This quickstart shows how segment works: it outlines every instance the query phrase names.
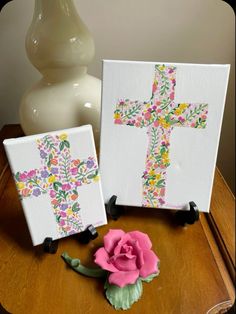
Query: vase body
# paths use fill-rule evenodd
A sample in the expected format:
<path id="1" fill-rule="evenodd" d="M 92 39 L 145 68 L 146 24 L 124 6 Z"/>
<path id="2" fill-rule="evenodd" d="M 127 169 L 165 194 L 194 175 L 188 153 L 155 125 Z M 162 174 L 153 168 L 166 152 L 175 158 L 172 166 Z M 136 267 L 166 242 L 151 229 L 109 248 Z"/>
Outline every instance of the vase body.
<path id="1" fill-rule="evenodd" d="M 86 124 L 92 124 L 96 142 L 98 142 L 100 123 L 101 80 L 87 74 L 87 67 L 94 55 L 94 43 L 91 35 L 79 16 L 72 0 L 35 0 L 35 7 L 33 19 L 26 37 L 26 51 L 29 59 L 34 66 L 39 70 L 43 78 L 24 94 L 20 106 L 20 119 L 22 128 L 27 135 L 74 127 Z"/>

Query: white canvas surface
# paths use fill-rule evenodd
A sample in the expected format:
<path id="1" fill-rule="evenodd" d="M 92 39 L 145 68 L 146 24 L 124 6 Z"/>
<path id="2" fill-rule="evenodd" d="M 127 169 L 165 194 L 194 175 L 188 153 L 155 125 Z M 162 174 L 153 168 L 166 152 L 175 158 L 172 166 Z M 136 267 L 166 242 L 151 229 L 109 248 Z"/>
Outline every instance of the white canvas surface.
<path id="1" fill-rule="evenodd" d="M 155 65 L 160 70 L 162 65 L 169 69 L 174 69 L 176 83 L 175 88 L 174 102 L 184 107 L 185 103 L 198 104 L 206 104 L 201 113 L 205 120 L 204 128 L 186 127 L 174 127 L 170 134 L 169 143 L 169 159 L 170 165 L 166 168 L 164 197 L 162 194 L 162 203 L 148 204 L 147 207 L 160 207 L 174 209 L 184 209 L 190 201 L 194 201 L 201 211 L 208 212 L 209 210 L 213 180 L 225 101 L 230 65 L 173 64 L 165 62 L 137 62 L 105 60 L 103 64 L 103 82 L 100 155 L 100 165 L 105 203 L 113 195 L 117 195 L 117 204 L 135 206 L 147 206 L 144 201 L 142 176 L 146 166 L 148 143 L 147 127 L 135 127 L 135 125 L 128 125 L 123 115 L 122 122 L 115 123 L 114 113 L 117 107 L 117 103 L 125 102 L 126 109 L 128 100 L 149 101 L 151 97 L 155 73 Z M 192 104 L 189 108 L 200 108 Z M 155 194 L 161 193 L 159 188 Z M 186 113 L 184 108 L 183 115 Z"/>
<path id="2" fill-rule="evenodd" d="M 92 130 L 91 125 L 86 125 L 81 127 L 19 138 L 5 140 L 4 144 L 11 168 L 22 203 L 32 240 L 34 246 L 42 243 L 47 236 L 56 239 L 83 231 L 90 223 L 97 227 L 107 223 L 103 199 Z M 45 142 L 46 135 L 51 142 L 51 146 Z M 46 146 L 49 145 L 48 152 Z"/>

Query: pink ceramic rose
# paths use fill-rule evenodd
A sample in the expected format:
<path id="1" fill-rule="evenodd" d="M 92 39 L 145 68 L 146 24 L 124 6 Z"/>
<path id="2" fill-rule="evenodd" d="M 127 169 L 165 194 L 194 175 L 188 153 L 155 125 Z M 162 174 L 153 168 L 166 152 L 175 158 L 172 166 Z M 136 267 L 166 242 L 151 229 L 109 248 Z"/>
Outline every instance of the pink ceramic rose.
<path id="1" fill-rule="evenodd" d="M 112 229 L 104 237 L 104 246 L 96 251 L 95 256 L 95 263 L 99 265 L 103 269 L 109 272 L 108 282 L 121 288 L 127 285 L 136 283 L 137 279 L 140 277 L 144 279 L 151 275 L 159 273 L 158 265 L 159 259 L 151 249 L 152 244 L 147 234 L 138 231 L 134 231 L 126 233 L 119 229 Z"/>

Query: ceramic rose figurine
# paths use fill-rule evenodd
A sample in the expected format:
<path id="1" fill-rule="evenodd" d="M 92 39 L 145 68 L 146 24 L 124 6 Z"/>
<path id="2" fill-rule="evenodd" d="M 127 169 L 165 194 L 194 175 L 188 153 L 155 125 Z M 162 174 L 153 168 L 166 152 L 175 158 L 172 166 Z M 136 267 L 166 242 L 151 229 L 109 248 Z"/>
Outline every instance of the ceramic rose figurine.
<path id="1" fill-rule="evenodd" d="M 130 308 L 142 295 L 142 281 L 149 282 L 159 274 L 159 259 L 151 249 L 152 248 L 152 244 L 147 234 L 137 231 L 133 231 L 126 233 L 122 230 L 118 229 L 111 229 L 104 237 L 104 246 L 98 249 L 95 254 L 95 263 L 101 268 L 94 268 L 92 269 L 82 266 L 79 259 L 71 259 L 66 252 L 61 255 L 67 263 L 75 270 L 80 273 L 92 277 L 102 277 L 106 278 L 105 286 L 106 296 L 115 309 L 121 309 L 125 310 Z"/>

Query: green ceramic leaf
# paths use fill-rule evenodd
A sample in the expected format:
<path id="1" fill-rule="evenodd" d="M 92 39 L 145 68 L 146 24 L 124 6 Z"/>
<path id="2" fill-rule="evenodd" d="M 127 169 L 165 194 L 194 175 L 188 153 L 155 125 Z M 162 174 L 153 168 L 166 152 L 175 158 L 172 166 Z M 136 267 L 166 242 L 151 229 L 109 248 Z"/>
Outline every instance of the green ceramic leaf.
<path id="1" fill-rule="evenodd" d="M 119 309 L 126 310 L 130 308 L 134 302 L 138 301 L 140 298 L 142 294 L 142 280 L 138 279 L 135 284 L 131 284 L 126 286 L 122 288 L 118 287 L 119 286 L 109 284 L 107 280 L 104 287 L 106 290 L 106 296 L 109 301 L 114 307 L 117 311 Z"/>
<path id="2" fill-rule="evenodd" d="M 158 276 L 159 274 L 159 272 L 155 273 L 145 278 L 140 277 L 141 280 L 148 283 L 152 281 L 153 279 L 154 278 Z"/>

